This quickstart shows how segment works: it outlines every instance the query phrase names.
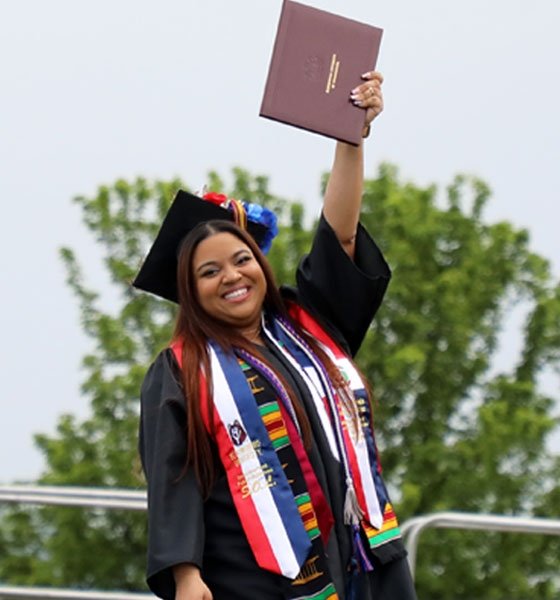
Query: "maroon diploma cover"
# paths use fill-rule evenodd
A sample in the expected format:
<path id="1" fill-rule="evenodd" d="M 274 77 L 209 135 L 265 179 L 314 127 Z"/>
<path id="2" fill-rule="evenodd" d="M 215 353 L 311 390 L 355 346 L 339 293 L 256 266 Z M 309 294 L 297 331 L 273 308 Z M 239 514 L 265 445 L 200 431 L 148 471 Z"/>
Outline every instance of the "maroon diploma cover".
<path id="1" fill-rule="evenodd" d="M 356 145 L 360 143 L 364 119 L 363 109 L 354 106 L 350 100 L 350 91 L 362 82 L 361 74 L 375 69 L 382 35 L 382 29 L 352 20 L 289 0 L 284 0 L 261 107 L 260 116 L 275 120 Z"/>

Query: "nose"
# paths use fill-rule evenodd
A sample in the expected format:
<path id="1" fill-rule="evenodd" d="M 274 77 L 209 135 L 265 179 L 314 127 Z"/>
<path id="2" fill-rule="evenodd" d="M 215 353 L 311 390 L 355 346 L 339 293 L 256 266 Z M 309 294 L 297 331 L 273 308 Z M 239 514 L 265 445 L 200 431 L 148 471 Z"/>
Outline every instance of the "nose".
<path id="1" fill-rule="evenodd" d="M 241 275 L 237 269 L 233 264 L 224 269 L 223 274 L 223 282 L 227 284 L 231 284 L 237 282 L 241 277 Z"/>

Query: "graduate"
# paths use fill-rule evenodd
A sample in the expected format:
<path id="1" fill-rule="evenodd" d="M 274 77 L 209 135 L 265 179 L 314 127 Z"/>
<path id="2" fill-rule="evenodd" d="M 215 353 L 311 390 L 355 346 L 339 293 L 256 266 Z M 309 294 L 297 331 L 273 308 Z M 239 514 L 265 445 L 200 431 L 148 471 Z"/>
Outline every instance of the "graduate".
<path id="1" fill-rule="evenodd" d="M 173 339 L 150 366 L 141 390 L 140 454 L 148 485 L 148 586 L 159 597 L 172 600 L 416 600 L 396 516 L 382 478 L 373 432 L 370 388 L 352 361 L 383 298 L 391 273 L 379 249 L 359 222 L 363 180 L 363 143 L 356 147 L 338 141 L 320 219 L 311 250 L 298 267 L 296 288 L 278 288 L 265 255 L 277 228 L 271 211 L 213 193 L 201 198 L 179 191 L 133 285 L 180 304 Z M 364 111 L 364 138 L 383 108 L 382 75 L 371 71 L 351 94 L 351 100 Z"/>

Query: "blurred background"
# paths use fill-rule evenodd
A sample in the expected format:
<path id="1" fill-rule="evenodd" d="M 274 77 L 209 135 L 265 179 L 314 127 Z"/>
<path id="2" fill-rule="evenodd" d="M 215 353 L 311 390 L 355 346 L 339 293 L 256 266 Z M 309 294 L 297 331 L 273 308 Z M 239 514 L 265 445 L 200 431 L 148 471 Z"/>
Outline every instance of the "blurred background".
<path id="1" fill-rule="evenodd" d="M 329 169 L 334 142 L 257 117 L 280 10 L 281 0 L 187 0 L 88 2 L 22 0 L 0 6 L 0 147 L 1 247 L 2 417 L 0 421 L 0 483 L 36 481 L 109 486 L 112 480 L 87 473 L 82 482 L 57 441 L 68 440 L 95 412 L 91 378 L 99 364 L 83 363 L 84 354 L 94 355 L 111 335 L 111 323 L 87 322 L 104 311 L 121 324 L 122 282 L 147 245 L 122 267 L 105 268 L 103 258 L 119 252 L 101 223 L 103 189 L 122 197 L 169 197 L 168 189 L 149 182 L 181 180 L 194 190 L 209 182 L 256 197 L 262 192 L 299 203 L 301 215 L 286 214 L 285 226 L 299 222 L 306 231 L 321 209 L 321 176 Z M 415 419 L 422 423 L 421 393 L 408 397 L 403 374 L 426 363 L 429 351 L 415 346 L 404 330 L 398 330 L 392 363 L 371 363 L 381 406 L 385 393 L 387 428 L 381 428 L 393 481 L 406 516 L 437 509 L 499 510 L 491 501 L 460 507 L 442 492 L 442 502 L 427 502 L 420 482 L 406 477 L 406 448 L 423 448 L 430 455 L 451 447 L 440 477 L 462 473 L 500 453 L 500 448 L 469 455 L 468 439 L 491 438 L 497 431 L 488 425 L 516 420 L 493 405 L 487 414 L 479 408 L 515 396 L 519 405 L 536 411 L 507 436 L 534 441 L 522 451 L 513 444 L 500 458 L 497 472 L 528 471 L 534 463 L 543 478 L 512 488 L 488 489 L 488 497 L 511 494 L 512 504 L 503 504 L 503 512 L 531 512 L 548 516 L 558 494 L 553 484 L 560 439 L 558 432 L 558 287 L 560 246 L 557 180 L 560 152 L 558 3 L 552 0 L 452 3 L 441 0 L 380 2 L 317 0 L 306 3 L 385 29 L 378 66 L 385 76 L 385 112 L 376 123 L 366 147 L 367 219 L 386 250 L 398 280 L 371 344 L 371 353 L 391 339 L 389 321 L 414 311 L 428 296 L 404 297 L 419 266 L 410 257 L 429 262 L 441 245 L 421 253 L 419 244 L 449 226 L 462 233 L 452 241 L 465 250 L 461 265 L 473 261 L 469 279 L 442 282 L 437 297 L 481 299 L 488 297 L 469 340 L 479 339 L 489 365 L 461 391 L 462 407 L 453 413 L 454 427 L 432 430 L 443 446 L 430 447 L 431 440 L 411 430 L 408 447 L 400 437 Z M 548 573 L 558 571 L 558 562 L 542 558 L 549 572 L 535 572 L 532 580 L 511 584 L 523 591 L 541 583 L 537 598 L 554 597 Z M 431 598 L 482 597 L 436 588 L 432 572 L 422 576 Z M 457 314 L 435 307 L 431 323 L 476 318 L 466 310 Z M 439 349 L 457 363 L 471 358 L 474 346 L 465 345 L 455 355 L 448 339 Z M 79 264 L 87 287 L 100 293 L 94 310 L 73 268 Z M 125 580 L 107 580 L 106 585 L 135 589 L 140 570 Z M 499 538 L 487 553 L 493 557 L 516 543 Z M 143 487 L 140 480 L 115 478 L 113 484 Z M 29 564 L 16 570 L 23 580 L 38 568 Z M 120 367 L 125 345 L 108 358 Z M 544 558 L 553 556 L 557 548 L 538 548 Z M 436 274 L 425 271 L 417 288 Z M 464 415 L 477 409 L 476 424 Z M 454 218 L 457 198 L 463 220 Z M 409 413 L 397 411 L 399 396 Z M 474 537 L 464 556 L 478 547 Z M 454 447 L 458 430 L 464 447 Z M 115 224 L 114 235 L 129 235 Z M 533 498 L 537 486 L 547 497 Z M 441 544 L 433 538 L 434 557 Z M 397 248 L 397 235 L 408 243 Z M 60 247 L 72 248 L 61 258 Z"/>

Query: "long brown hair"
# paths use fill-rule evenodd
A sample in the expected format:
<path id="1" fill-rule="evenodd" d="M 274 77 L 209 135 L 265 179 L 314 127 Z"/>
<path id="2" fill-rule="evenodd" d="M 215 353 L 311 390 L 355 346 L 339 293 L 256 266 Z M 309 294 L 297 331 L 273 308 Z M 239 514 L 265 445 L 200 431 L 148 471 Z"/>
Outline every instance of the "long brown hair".
<path id="1" fill-rule="evenodd" d="M 233 328 L 227 326 L 204 310 L 199 301 L 193 269 L 193 256 L 199 244 L 208 237 L 221 233 L 231 233 L 248 246 L 263 272 L 267 287 L 263 308 L 273 314 L 288 320 L 297 332 L 302 336 L 324 365 L 336 390 L 346 388 L 343 376 L 315 340 L 290 319 L 283 300 L 276 284 L 271 267 L 254 240 L 246 231 L 229 221 L 214 220 L 200 223 L 185 237 L 179 248 L 177 278 L 179 309 L 172 339 L 183 341 L 182 380 L 185 396 L 187 419 L 187 467 L 192 466 L 204 496 L 208 496 L 215 480 L 216 472 L 210 437 L 203 422 L 200 404 L 200 368 L 210 374 L 210 365 L 206 342 L 211 339 L 226 351 L 233 352 L 234 348 L 240 348 L 252 354 L 256 352 L 255 347 Z M 309 420 L 295 392 L 281 376 L 277 373 L 291 400 L 302 431 L 304 444 L 309 448 L 311 436 Z M 211 377 L 207 377 L 208 387 L 208 414 L 212 414 L 213 408 Z M 259 353 L 259 359 L 270 367 L 265 357 Z"/>

